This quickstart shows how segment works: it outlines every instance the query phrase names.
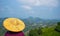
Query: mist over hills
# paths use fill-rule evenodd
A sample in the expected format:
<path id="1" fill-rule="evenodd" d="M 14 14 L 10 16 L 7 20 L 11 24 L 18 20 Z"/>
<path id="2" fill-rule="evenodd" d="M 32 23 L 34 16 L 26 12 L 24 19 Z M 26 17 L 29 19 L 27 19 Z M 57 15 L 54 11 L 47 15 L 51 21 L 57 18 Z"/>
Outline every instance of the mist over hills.
<path id="1" fill-rule="evenodd" d="M 20 19 L 25 23 L 26 27 L 24 31 L 26 32 L 27 31 L 33 28 L 37 28 L 43 26 L 41 27 L 45 27 L 48 26 L 49 28 L 49 26 L 57 24 L 57 22 L 60 22 L 60 20 L 52 19 L 54 20 L 48 19 L 44 19 L 37 17 L 30 17 L 26 18 L 22 19 L 24 18 L 18 18 Z M 9 17 L 5 17 L 7 18 L 0 18 L 0 28 L 3 28 L 3 25 L 2 25 L 4 20 Z M 5 29 L 1 29 L 3 30 Z"/>
<path id="2" fill-rule="evenodd" d="M 22 20 L 23 20 L 26 25 L 26 27 L 25 31 L 29 31 L 28 30 L 40 27 L 44 27 L 49 26 L 47 27 L 54 25 L 56 25 L 58 21 L 59 23 L 60 21 L 60 20 L 52 19 L 44 19 L 37 17 L 27 17 L 29 18 L 21 19 Z"/>
<path id="3" fill-rule="evenodd" d="M 60 22 L 60 20 L 54 19 L 44 19 L 37 17 L 30 17 L 26 18 L 23 19 L 21 18 L 18 19 L 21 19 L 23 21 L 25 21 L 23 22 L 27 25 L 36 24 L 54 24 L 58 22 Z M 7 17 L 5 18 L 0 18 L 0 27 L 1 25 L 6 18 L 9 18 Z"/>
<path id="4" fill-rule="evenodd" d="M 60 20 L 54 19 L 44 19 L 37 17 L 27 17 L 29 18 L 22 19 L 25 23 L 30 22 L 31 24 L 34 23 L 38 23 L 36 24 L 41 23 L 46 23 L 48 22 L 53 23 L 51 22 L 55 23 L 60 21 Z"/>

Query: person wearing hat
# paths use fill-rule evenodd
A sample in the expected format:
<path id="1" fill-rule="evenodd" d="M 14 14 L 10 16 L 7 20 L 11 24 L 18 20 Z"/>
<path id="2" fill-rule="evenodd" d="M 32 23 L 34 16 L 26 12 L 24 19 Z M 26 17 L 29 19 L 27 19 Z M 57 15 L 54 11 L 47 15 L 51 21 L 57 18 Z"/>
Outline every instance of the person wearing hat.
<path id="1" fill-rule="evenodd" d="M 3 24 L 4 28 L 8 30 L 5 34 L 4 36 L 24 36 L 24 32 L 23 31 L 25 27 L 25 26 L 24 22 L 19 19 L 15 18 L 6 18 L 8 19 L 4 20 Z"/>

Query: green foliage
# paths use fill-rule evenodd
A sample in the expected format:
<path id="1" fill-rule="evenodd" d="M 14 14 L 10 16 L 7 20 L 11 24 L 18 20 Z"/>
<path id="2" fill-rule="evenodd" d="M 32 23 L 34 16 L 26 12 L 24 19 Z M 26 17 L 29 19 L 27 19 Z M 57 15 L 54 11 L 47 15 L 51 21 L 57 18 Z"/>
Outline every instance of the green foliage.
<path id="1" fill-rule="evenodd" d="M 58 22 L 56 28 L 54 29 L 58 32 L 60 32 L 60 22 Z"/>
<path id="2" fill-rule="evenodd" d="M 59 25 L 60 25 L 60 22 L 56 23 Z"/>
<path id="3" fill-rule="evenodd" d="M 34 29 L 29 31 L 29 36 L 39 36 L 43 33 L 42 32 L 41 28 L 37 29 L 37 28 Z"/>
<path id="4" fill-rule="evenodd" d="M 43 29 L 39 27 L 38 31 L 37 29 L 38 32 L 37 32 L 40 36 L 42 34 L 42 30 L 40 29 Z"/>
<path id="5" fill-rule="evenodd" d="M 0 28 L 0 36 L 4 36 L 4 35 L 6 31 L 4 28 Z"/>
<path id="6" fill-rule="evenodd" d="M 43 31 L 42 36 L 60 36 L 60 33 L 55 31 L 55 26 L 53 26 L 46 28 L 42 29 Z"/>
<path id="7" fill-rule="evenodd" d="M 49 26 L 51 27 L 46 27 L 42 29 L 40 28 L 36 29 L 38 28 L 32 29 L 29 31 L 29 35 L 27 36 L 60 36 L 60 33 L 56 31 L 55 30 L 56 26 Z"/>

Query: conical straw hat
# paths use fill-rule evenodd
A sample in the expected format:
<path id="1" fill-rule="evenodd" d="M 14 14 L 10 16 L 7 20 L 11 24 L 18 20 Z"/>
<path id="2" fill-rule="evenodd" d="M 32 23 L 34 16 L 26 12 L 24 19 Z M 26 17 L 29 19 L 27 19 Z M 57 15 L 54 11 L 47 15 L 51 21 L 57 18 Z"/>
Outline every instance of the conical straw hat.
<path id="1" fill-rule="evenodd" d="M 24 22 L 19 19 L 15 18 L 8 18 L 4 20 L 3 25 L 7 30 L 14 32 L 19 32 L 24 30 L 25 26 Z"/>

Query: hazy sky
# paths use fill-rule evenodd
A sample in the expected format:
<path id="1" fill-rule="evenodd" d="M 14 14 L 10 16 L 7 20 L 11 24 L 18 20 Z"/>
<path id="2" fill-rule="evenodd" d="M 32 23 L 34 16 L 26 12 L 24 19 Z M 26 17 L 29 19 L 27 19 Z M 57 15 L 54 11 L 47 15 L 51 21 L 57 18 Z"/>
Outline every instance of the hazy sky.
<path id="1" fill-rule="evenodd" d="M 30 16 L 43 18 L 44 19 L 60 19 L 60 0 L 0 0 L 0 17 L 17 17 L 26 18 Z"/>

